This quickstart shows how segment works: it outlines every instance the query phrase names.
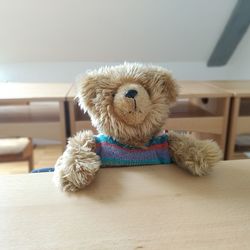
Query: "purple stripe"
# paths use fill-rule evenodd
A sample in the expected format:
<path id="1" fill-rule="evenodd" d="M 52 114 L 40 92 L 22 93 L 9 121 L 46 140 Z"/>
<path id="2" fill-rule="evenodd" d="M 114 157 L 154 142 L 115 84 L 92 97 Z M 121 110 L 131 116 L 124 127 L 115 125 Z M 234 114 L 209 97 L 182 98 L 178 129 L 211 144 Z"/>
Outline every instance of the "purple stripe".
<path id="1" fill-rule="evenodd" d="M 169 153 L 167 149 L 156 149 L 151 151 L 135 152 L 134 153 L 131 149 L 131 152 L 126 152 L 128 151 L 121 149 L 123 148 L 116 148 L 105 145 L 105 147 L 98 147 L 96 153 L 101 156 L 101 158 L 123 159 L 126 160 L 136 160 L 140 161 L 147 160 L 151 160 L 159 157 L 164 158 L 169 158 Z"/>

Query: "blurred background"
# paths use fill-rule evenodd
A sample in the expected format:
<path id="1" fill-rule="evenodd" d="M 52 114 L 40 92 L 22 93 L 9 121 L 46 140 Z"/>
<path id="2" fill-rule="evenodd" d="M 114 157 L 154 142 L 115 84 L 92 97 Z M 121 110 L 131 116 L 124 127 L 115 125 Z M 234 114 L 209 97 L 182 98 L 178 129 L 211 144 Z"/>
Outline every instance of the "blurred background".
<path id="1" fill-rule="evenodd" d="M 249 84 L 250 74 L 250 34 L 249 27 L 250 5 L 248 0 L 136 0 L 107 0 L 103 1 L 97 0 L 45 0 L 41 1 L 31 0 L 0 0 L 0 93 L 1 102 L 0 106 L 0 137 L 5 139 L 14 138 L 27 138 L 22 143 L 18 142 L 4 141 L 0 142 L 2 152 L 2 160 L 21 159 L 28 160 L 31 165 L 29 170 L 38 167 L 53 167 L 55 161 L 62 151 L 67 137 L 71 135 L 74 119 L 79 119 L 87 121 L 86 117 L 79 117 L 79 111 L 73 102 L 74 92 L 72 85 L 79 74 L 83 74 L 86 70 L 91 69 L 104 65 L 115 65 L 125 62 L 137 62 L 157 64 L 169 69 L 178 81 L 230 81 L 237 85 L 237 81 L 243 82 L 243 88 L 250 92 Z M 232 104 L 233 91 L 229 96 L 220 95 L 221 100 L 216 101 L 216 105 L 223 106 L 219 112 L 202 108 L 217 117 L 223 117 L 224 148 L 228 142 L 230 117 Z M 0 173 L 20 173 L 28 171 L 27 162 L 4 163 L 0 164 Z M 248 126 L 250 129 L 249 116 L 249 96 L 245 96 L 240 105 L 244 105 L 241 110 L 246 119 L 242 131 L 244 145 L 249 143 Z M 83 123 L 74 127 L 74 132 L 89 126 Z M 11 83 L 26 84 L 19 89 Z M 31 142 L 33 150 L 26 151 Z M 8 159 L 3 157 L 11 153 L 12 157 Z M 23 93 L 24 89 L 28 90 L 32 88 L 31 92 Z M 17 144 L 19 149 L 13 150 Z M 204 92 L 202 98 L 207 98 Z M 74 112 L 73 118 L 69 112 Z M 17 153 L 19 158 L 14 158 Z M 44 85 L 34 85 L 39 83 Z M 6 151 L 6 147 L 11 148 Z"/>

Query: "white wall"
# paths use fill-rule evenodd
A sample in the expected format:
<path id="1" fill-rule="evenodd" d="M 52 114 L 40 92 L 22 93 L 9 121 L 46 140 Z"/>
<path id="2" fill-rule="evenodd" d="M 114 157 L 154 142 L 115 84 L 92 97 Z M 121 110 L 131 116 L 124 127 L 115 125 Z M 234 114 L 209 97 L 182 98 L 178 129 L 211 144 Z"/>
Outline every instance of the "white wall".
<path id="1" fill-rule="evenodd" d="M 74 81 L 76 76 L 88 69 L 107 64 L 115 64 L 125 61 L 135 61 L 160 64 L 169 68 L 178 79 L 250 79 L 250 31 L 248 31 L 236 50 L 233 56 L 225 67 L 211 68 L 206 67 L 206 63 L 224 27 L 237 0 L 125 0 L 70 0 L 45 0 L 41 1 L 29 0 L 0 0 L 0 81 L 57 82 L 65 82 Z"/>
<path id="2" fill-rule="evenodd" d="M 30 63 L 6 65 L 0 66 L 0 82 L 70 82 L 74 82 L 77 76 L 85 72 L 86 70 L 105 65 L 118 64 L 114 63 L 72 62 L 67 62 L 63 63 Z M 224 67 L 208 68 L 204 62 L 170 62 L 168 63 L 156 63 L 159 65 L 166 67 L 171 70 L 176 79 L 183 80 L 222 80 L 226 79 L 231 80 L 250 80 L 250 73 L 249 64 L 243 64 L 229 65 Z"/>

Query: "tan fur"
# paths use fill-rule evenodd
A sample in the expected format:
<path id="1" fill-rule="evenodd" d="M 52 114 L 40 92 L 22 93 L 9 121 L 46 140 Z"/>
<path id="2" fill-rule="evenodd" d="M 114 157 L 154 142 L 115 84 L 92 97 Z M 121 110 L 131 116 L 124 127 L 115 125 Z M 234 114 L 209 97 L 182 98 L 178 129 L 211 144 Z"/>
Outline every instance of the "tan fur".
<path id="1" fill-rule="evenodd" d="M 99 132 L 112 136 L 122 143 L 136 146 L 143 145 L 160 132 L 165 124 L 168 115 L 170 103 L 175 102 L 178 92 L 178 88 L 170 73 L 165 69 L 153 66 L 145 66 L 138 64 L 126 64 L 112 67 L 105 67 L 88 73 L 79 83 L 79 92 L 78 97 L 81 107 L 89 113 L 93 124 Z M 115 112 L 114 99 L 113 94 L 115 98 L 120 87 L 128 84 L 136 84 L 144 88 L 150 97 L 150 106 L 147 107 L 150 112 L 140 124 L 136 123 L 136 118 L 134 122 L 126 123 Z"/>
<path id="2" fill-rule="evenodd" d="M 80 81 L 79 85 L 78 98 L 81 108 L 89 113 L 93 124 L 99 132 L 110 136 L 124 144 L 143 147 L 152 137 L 157 135 L 163 128 L 167 120 L 170 104 L 175 102 L 178 92 L 178 87 L 171 75 L 167 70 L 159 67 L 125 63 L 118 66 L 101 68 L 87 73 Z M 78 133 L 75 137 L 70 139 L 66 149 L 62 156 L 57 161 L 55 170 L 54 181 L 63 191 L 75 191 L 80 189 L 91 183 L 101 164 L 99 157 L 94 152 L 95 144 L 95 140 L 91 132 L 87 131 Z M 221 152 L 217 144 L 209 140 L 201 141 L 195 139 L 187 135 L 183 135 L 170 132 L 169 136 L 170 150 L 171 154 L 178 166 L 186 169 L 195 175 L 205 175 L 215 163 L 221 159 Z M 126 92 L 131 89 L 135 90 L 139 93 L 132 99 L 125 96 Z"/>
<path id="3" fill-rule="evenodd" d="M 202 176 L 207 174 L 215 164 L 217 162 L 222 158 L 222 154 L 220 149 L 218 145 L 214 142 L 210 140 L 198 140 L 189 135 L 182 134 L 178 134 L 172 131 L 169 134 L 169 138 L 170 152 L 176 163 L 179 166 L 186 169 L 194 175 Z"/>
<path id="4" fill-rule="evenodd" d="M 99 157 L 93 151 L 95 147 L 95 140 L 91 131 L 83 131 L 78 133 L 75 137 L 69 139 L 67 147 L 63 154 L 57 161 L 55 167 L 55 171 L 53 180 L 56 185 L 63 191 L 76 191 L 83 188 L 91 183 L 95 175 L 99 169 L 101 164 Z"/>

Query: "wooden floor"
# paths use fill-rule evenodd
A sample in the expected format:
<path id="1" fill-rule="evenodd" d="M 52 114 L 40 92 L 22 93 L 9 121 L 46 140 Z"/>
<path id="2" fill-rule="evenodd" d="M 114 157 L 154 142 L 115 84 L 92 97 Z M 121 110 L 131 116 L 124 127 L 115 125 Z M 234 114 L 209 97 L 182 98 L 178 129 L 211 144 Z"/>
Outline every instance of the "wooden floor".
<path id="1" fill-rule="evenodd" d="M 57 159 L 62 153 L 62 149 L 61 145 L 45 145 L 47 146 L 43 146 L 35 147 L 34 152 L 34 168 L 51 167 L 53 167 Z M 0 174 L 15 174 L 28 173 L 28 163 L 26 162 L 15 162 L 11 163 L 1 163 L 0 166 Z"/>

